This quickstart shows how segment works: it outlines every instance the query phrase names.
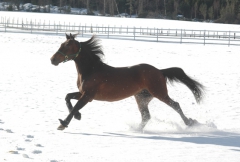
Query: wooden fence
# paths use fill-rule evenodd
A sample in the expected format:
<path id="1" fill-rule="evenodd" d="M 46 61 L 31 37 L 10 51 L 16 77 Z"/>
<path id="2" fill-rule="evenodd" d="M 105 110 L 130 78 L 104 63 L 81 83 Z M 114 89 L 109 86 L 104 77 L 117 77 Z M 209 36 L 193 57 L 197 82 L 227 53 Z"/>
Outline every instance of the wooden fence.
<path id="1" fill-rule="evenodd" d="M 75 24 L 65 23 L 45 22 L 38 21 L 38 22 L 30 20 L 31 21 L 16 20 L 12 20 L 1 17 L 0 22 L 0 32 L 24 33 L 43 34 L 52 34 L 59 35 L 67 33 L 77 33 L 83 37 L 89 37 L 95 34 L 101 38 L 122 39 L 126 40 L 147 41 L 157 42 L 174 43 L 182 43 L 203 44 L 228 45 L 228 46 L 232 45 L 239 46 L 240 44 L 240 31 L 228 31 L 206 30 L 200 30 L 178 29 L 172 29 L 152 28 L 148 28 L 121 26 L 107 26 Z"/>

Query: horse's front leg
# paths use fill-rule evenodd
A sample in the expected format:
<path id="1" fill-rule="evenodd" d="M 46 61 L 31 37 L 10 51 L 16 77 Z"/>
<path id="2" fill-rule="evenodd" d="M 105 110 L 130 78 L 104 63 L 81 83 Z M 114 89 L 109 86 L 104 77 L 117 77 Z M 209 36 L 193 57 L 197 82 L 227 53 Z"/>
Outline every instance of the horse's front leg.
<path id="1" fill-rule="evenodd" d="M 69 113 L 71 113 L 71 112 L 73 108 L 72 104 L 71 104 L 70 100 L 73 99 L 79 100 L 82 95 L 80 92 L 74 92 L 76 93 L 71 93 L 67 94 L 65 100 L 66 100 L 66 104 L 68 108 Z M 74 118 L 78 120 L 82 119 L 81 118 L 81 113 L 78 112 L 78 111 L 74 114 Z"/>
<path id="2" fill-rule="evenodd" d="M 68 126 L 74 115 L 77 112 L 82 108 L 90 101 L 93 100 L 90 97 L 90 95 L 83 94 L 72 110 L 69 114 L 65 120 L 63 120 L 59 119 L 59 120 L 61 124 L 58 128 L 58 130 L 64 130 L 67 126 L 68 128 Z"/>

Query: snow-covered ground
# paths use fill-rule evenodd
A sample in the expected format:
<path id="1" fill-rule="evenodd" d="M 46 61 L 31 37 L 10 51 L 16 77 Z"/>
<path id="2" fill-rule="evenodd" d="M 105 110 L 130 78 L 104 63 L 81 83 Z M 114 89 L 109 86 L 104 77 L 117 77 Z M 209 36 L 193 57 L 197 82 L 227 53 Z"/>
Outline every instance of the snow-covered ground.
<path id="1" fill-rule="evenodd" d="M 152 118 L 142 133 L 136 129 L 141 120 L 136 103 L 133 97 L 120 101 L 111 103 L 107 102 L 94 101 L 85 106 L 81 111 L 82 115 L 82 121 L 73 120 L 67 129 L 63 131 L 58 131 L 59 118 L 65 118 L 68 113 L 64 98 L 67 93 L 77 91 L 76 82 L 76 72 L 74 62 L 69 62 L 55 66 L 51 65 L 50 58 L 65 40 L 65 36 L 0 33 L 0 70 L 0 161 L 20 162 L 35 161 L 61 162 L 82 161 L 116 161 L 143 162 L 147 161 L 186 162 L 191 161 L 223 162 L 227 161 L 240 162 L 240 103 L 239 99 L 240 89 L 239 47 L 169 44 L 103 39 L 102 43 L 105 54 L 105 62 L 113 66 L 128 66 L 140 63 L 148 63 L 158 68 L 179 67 L 183 68 L 187 74 L 198 80 L 206 86 L 206 94 L 203 104 L 197 105 L 190 91 L 184 86 L 180 84 L 168 85 L 169 95 L 175 100 L 179 102 L 184 112 L 187 116 L 198 120 L 202 125 L 191 127 L 186 127 L 178 114 L 168 106 L 155 99 L 149 105 Z M 79 37 L 78 41 L 85 41 L 88 39 Z M 220 28 L 225 28 L 221 25 L 216 26 Z"/>

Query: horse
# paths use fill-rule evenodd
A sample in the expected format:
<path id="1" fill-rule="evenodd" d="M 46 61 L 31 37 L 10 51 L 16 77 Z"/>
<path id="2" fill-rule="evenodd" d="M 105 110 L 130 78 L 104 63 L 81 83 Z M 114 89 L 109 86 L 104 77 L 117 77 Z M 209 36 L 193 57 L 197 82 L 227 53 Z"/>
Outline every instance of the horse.
<path id="1" fill-rule="evenodd" d="M 107 101 L 111 102 L 121 100 L 131 96 L 135 97 L 142 119 L 140 125 L 140 129 L 143 129 L 151 118 L 148 106 L 149 102 L 155 97 L 156 98 L 173 108 L 179 114 L 186 125 L 191 126 L 197 123 L 197 120 L 192 119 L 185 116 L 178 102 L 171 99 L 168 94 L 167 86 L 167 82 L 180 82 L 188 87 L 193 94 L 197 102 L 200 103 L 203 98 L 204 92 L 204 87 L 202 84 L 188 76 L 181 68 L 176 67 L 164 69 L 158 69 L 151 65 L 147 64 L 140 64 L 129 67 L 113 67 L 108 65 L 103 62 L 102 57 L 104 55 L 100 41 L 94 34 L 90 39 L 84 42 L 79 42 L 74 38 L 78 35 L 69 33 L 70 35 L 66 34 L 66 41 L 62 43 L 60 47 L 57 51 L 51 58 L 51 63 L 56 66 L 64 62 L 72 60 L 75 62 L 77 73 L 77 85 L 78 91 L 76 92 L 67 94 L 65 100 L 69 113 L 64 120 L 59 119 L 60 123 L 58 130 L 63 130 L 68 127 L 73 117 L 78 120 L 82 119 L 79 110 L 92 100 Z M 78 100 L 74 107 L 71 105 L 71 99 Z"/>

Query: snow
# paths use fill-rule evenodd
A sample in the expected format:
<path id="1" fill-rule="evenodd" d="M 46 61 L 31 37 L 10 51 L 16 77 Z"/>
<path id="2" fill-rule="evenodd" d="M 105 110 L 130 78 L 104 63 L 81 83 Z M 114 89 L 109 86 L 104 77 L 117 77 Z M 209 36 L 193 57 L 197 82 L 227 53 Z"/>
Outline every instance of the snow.
<path id="1" fill-rule="evenodd" d="M 104 61 L 108 64 L 114 66 L 129 66 L 141 63 L 148 63 L 160 69 L 171 67 L 181 67 L 189 75 L 205 85 L 206 91 L 204 102 L 198 105 L 190 91 L 183 84 L 168 84 L 169 96 L 179 102 L 186 116 L 197 120 L 202 124 L 192 127 L 185 126 L 179 115 L 170 107 L 155 99 L 149 105 L 152 118 L 142 133 L 137 127 L 141 120 L 136 103 L 133 97 L 117 102 L 106 102 L 94 101 L 88 104 L 81 110 L 82 116 L 82 121 L 73 120 L 67 129 L 63 131 L 58 131 L 59 118 L 65 118 L 68 113 L 65 103 L 65 94 L 77 91 L 76 82 L 76 69 L 73 61 L 55 66 L 51 65 L 50 58 L 65 40 L 65 36 L 0 33 L 1 54 L 0 65 L 1 72 L 0 91 L 0 161 L 16 161 L 20 162 L 33 161 L 63 162 L 78 161 L 94 162 L 99 161 L 127 161 L 131 162 L 160 161 L 170 162 L 174 161 L 183 162 L 193 161 L 222 162 L 228 161 L 239 162 L 240 158 L 240 113 L 239 102 L 240 89 L 239 48 L 232 46 L 224 46 L 173 44 L 104 39 L 102 41 L 105 57 Z M 221 28 L 227 30 L 228 26 L 215 23 L 216 29 Z M 125 24 L 129 19 L 114 18 L 120 21 Z M 77 37 L 77 41 L 85 41 L 89 38 Z M 81 16 L 83 22 L 88 21 L 89 17 Z M 52 17 L 43 13 L 41 19 Z M 157 24 L 159 20 L 146 20 L 147 22 L 151 21 Z M 186 22 L 166 21 L 170 23 L 184 23 Z M 138 21 L 144 23 L 143 19 L 130 19 Z M 28 13 L 29 17 L 34 15 Z"/>
<path id="2" fill-rule="evenodd" d="M 7 18 L 11 23 L 14 18 L 15 22 L 17 20 L 25 22 L 27 21 L 40 22 L 38 21 L 54 24 L 54 23 L 67 24 L 76 24 L 98 26 L 112 26 L 121 27 L 119 26 L 126 27 L 138 27 L 166 29 L 187 29 L 202 30 L 235 31 L 239 31 L 240 27 L 239 25 L 226 24 L 206 23 L 199 22 L 183 21 L 174 20 L 158 19 L 153 19 L 131 18 L 112 17 L 98 16 L 92 16 L 78 15 L 62 14 L 50 13 L 52 14 L 44 13 L 40 13 L 18 12 L 8 12 L 0 11 L 0 16 L 2 19 Z M 84 8 L 81 12 L 85 12 Z"/>

